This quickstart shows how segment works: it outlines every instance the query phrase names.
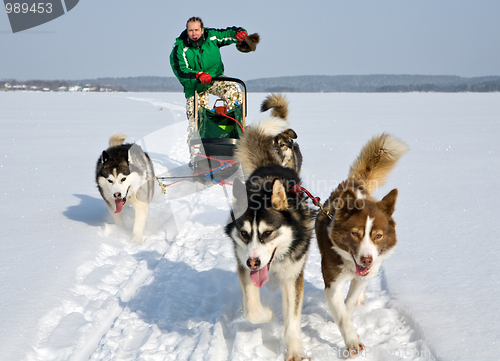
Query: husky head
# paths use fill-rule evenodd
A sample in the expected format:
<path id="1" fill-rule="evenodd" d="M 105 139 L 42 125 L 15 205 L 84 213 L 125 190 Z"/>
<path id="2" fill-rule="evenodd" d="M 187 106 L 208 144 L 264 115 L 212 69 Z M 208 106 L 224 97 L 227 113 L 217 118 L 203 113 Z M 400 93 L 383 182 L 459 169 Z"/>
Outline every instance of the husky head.
<path id="1" fill-rule="evenodd" d="M 260 168 L 249 178 L 245 185 L 236 179 L 233 184 L 234 206 L 234 211 L 239 212 L 233 220 L 226 228 L 226 232 L 234 241 L 236 256 L 241 266 L 247 267 L 250 271 L 250 277 L 256 287 L 262 287 L 269 279 L 269 273 L 274 263 L 281 262 L 287 257 L 299 262 L 305 256 L 309 245 L 309 241 L 312 230 L 310 225 L 311 215 L 305 201 L 291 191 L 294 185 L 299 184 L 299 179 L 294 171 L 286 168 L 269 166 Z M 283 177 L 276 174 L 276 169 L 289 176 Z M 242 205 L 247 209 L 242 209 Z"/>
<path id="2" fill-rule="evenodd" d="M 297 135 L 294 130 L 288 128 L 287 130 L 275 136 L 273 140 L 273 145 L 274 143 L 277 153 L 280 154 L 284 159 L 288 153 L 289 155 L 293 148 L 293 143 L 294 145 L 293 139 L 297 139 Z"/>
<path id="3" fill-rule="evenodd" d="M 350 190 L 345 190 L 336 201 L 335 210 L 335 218 L 328 229 L 328 233 L 336 251 L 346 260 L 355 264 L 355 274 L 360 277 L 368 276 L 373 265 L 379 267 L 385 258 L 389 256 L 397 242 L 395 228 L 396 224 L 392 217 L 398 192 L 396 188 L 379 201 L 361 195 Z"/>
<path id="4" fill-rule="evenodd" d="M 120 145 L 120 146 L 109 148 L 103 152 L 97 163 L 97 169 L 96 180 L 103 198 L 110 204 L 113 200 L 116 208 L 115 213 L 120 213 L 128 198 L 132 196 L 138 196 L 138 192 L 145 183 L 147 178 L 148 170 L 145 166 L 146 161 L 144 157 L 145 154 L 139 146 L 133 145 Z"/>
<path id="5" fill-rule="evenodd" d="M 281 165 L 284 167 L 292 168 L 299 173 L 301 168 L 302 160 L 302 156 L 299 149 L 298 144 L 294 142 L 294 139 L 297 139 L 297 135 L 293 129 L 288 129 L 283 132 L 277 135 L 273 139 L 273 143 Z"/>

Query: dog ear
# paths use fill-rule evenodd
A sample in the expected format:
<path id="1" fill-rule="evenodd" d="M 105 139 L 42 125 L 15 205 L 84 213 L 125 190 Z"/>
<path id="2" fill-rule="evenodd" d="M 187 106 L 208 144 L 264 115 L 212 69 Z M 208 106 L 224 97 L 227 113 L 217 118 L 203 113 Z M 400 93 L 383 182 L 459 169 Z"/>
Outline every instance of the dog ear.
<path id="1" fill-rule="evenodd" d="M 103 151 L 101 157 L 101 163 L 103 163 L 107 162 L 109 158 L 109 154 L 105 151 Z"/>
<path id="2" fill-rule="evenodd" d="M 392 216 L 395 210 L 395 205 L 398 194 L 398 189 L 394 189 L 388 193 L 382 200 L 378 202 L 378 206 L 389 216 Z"/>
<path id="3" fill-rule="evenodd" d="M 295 139 L 297 139 L 297 135 L 295 131 L 292 129 L 288 129 L 284 132 L 283 133 L 290 138 Z"/>
<path id="4" fill-rule="evenodd" d="M 338 199 L 336 199 L 335 204 L 336 214 L 337 218 L 342 219 L 346 219 L 350 217 L 364 208 L 364 200 L 357 198 L 354 192 L 348 189 L 344 191 Z"/>
<path id="5" fill-rule="evenodd" d="M 286 191 L 281 181 L 277 179 L 275 179 L 273 183 L 273 187 L 272 191 L 271 200 L 273 207 L 279 211 L 283 211 L 287 209 L 288 208 L 288 204 Z"/>
<path id="6" fill-rule="evenodd" d="M 145 163 L 144 159 L 147 158 L 147 155 L 139 145 L 135 144 L 133 144 L 128 150 L 128 164 L 130 169 L 130 173 L 135 172 L 141 173 L 145 171 Z M 147 177 L 151 176 L 148 173 Z"/>

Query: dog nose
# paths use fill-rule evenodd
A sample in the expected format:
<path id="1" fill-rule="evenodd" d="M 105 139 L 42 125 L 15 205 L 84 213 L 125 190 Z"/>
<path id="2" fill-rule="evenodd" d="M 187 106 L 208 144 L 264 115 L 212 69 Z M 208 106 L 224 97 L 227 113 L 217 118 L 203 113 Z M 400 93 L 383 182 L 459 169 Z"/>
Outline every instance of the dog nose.
<path id="1" fill-rule="evenodd" d="M 121 193 L 120 192 L 116 192 L 114 195 L 115 198 L 121 198 Z"/>
<path id="2" fill-rule="evenodd" d="M 247 261 L 247 265 L 250 270 L 257 270 L 260 266 L 261 263 L 259 258 L 249 258 Z"/>
<path id="3" fill-rule="evenodd" d="M 373 261 L 373 257 L 371 256 L 362 256 L 360 259 L 363 267 L 369 267 L 371 266 Z"/>

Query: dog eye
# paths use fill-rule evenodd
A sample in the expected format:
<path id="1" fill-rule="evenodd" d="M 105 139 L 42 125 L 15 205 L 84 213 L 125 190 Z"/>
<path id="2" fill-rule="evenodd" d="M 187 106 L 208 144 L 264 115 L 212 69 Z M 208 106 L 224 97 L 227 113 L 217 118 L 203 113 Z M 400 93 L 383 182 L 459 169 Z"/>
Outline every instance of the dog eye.
<path id="1" fill-rule="evenodd" d="M 351 231 L 351 235 L 356 238 L 360 238 L 360 232 L 356 230 L 352 230 L 354 231 Z"/>
<path id="2" fill-rule="evenodd" d="M 111 185 L 113 182 L 113 180 L 109 179 L 108 180 L 108 181 Z"/>
<path id="3" fill-rule="evenodd" d="M 122 183 L 126 181 L 126 177 L 123 177 L 121 180 Z"/>
<path id="4" fill-rule="evenodd" d="M 250 236 L 249 235 L 248 232 L 244 231 L 240 231 L 241 236 L 246 239 Z"/>
<path id="5" fill-rule="evenodd" d="M 382 233 L 376 233 L 373 238 L 376 240 L 378 240 L 382 239 L 383 235 Z"/>
<path id="6" fill-rule="evenodd" d="M 262 237 L 265 238 L 269 237 L 273 232 L 273 230 L 268 230 L 264 232 L 263 231 Z"/>

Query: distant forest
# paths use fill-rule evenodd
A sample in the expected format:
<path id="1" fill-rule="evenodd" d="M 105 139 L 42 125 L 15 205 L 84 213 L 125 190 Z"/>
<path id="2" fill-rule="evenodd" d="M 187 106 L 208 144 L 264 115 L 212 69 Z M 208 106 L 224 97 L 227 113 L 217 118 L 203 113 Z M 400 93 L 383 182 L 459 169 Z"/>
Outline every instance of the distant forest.
<path id="1" fill-rule="evenodd" d="M 487 92 L 500 91 L 500 76 L 495 76 L 471 78 L 466 78 L 455 76 L 434 76 L 412 75 L 352 75 L 350 76 L 301 76 L 272 78 L 251 80 L 247 82 L 248 90 L 259 92 L 369 92 Z"/>
<path id="2" fill-rule="evenodd" d="M 245 81 L 248 92 L 381 92 L 500 92 L 500 76 L 493 76 L 469 78 L 454 76 L 395 75 L 347 75 L 343 76 L 296 76 L 254 79 Z M 0 83 L 21 84 L 35 84 L 55 91 L 61 84 L 69 87 L 78 85 L 83 86 L 105 86 L 119 91 L 140 92 L 181 92 L 182 88 L 178 81 L 175 77 L 165 77 L 144 76 L 140 77 L 83 79 L 79 80 L 55 80 L 51 81 L 37 80 L 22 82 L 11 79 L 3 79 Z"/>

